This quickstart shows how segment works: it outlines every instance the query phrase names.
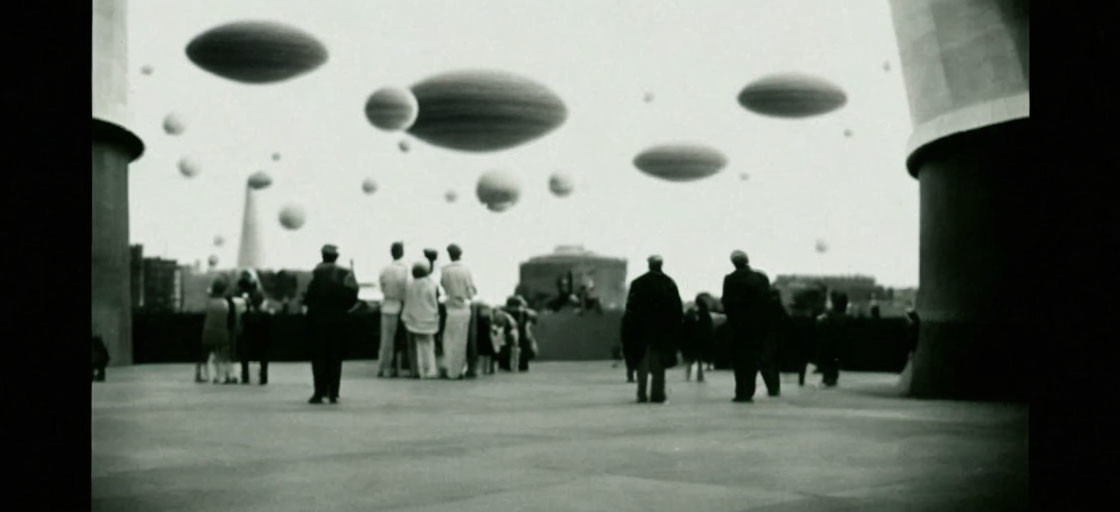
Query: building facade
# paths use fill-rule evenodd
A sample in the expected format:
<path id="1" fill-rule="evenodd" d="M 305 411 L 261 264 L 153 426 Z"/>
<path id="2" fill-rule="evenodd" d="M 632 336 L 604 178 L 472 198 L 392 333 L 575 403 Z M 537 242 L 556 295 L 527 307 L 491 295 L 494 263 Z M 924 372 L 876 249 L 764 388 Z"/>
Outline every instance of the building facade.
<path id="1" fill-rule="evenodd" d="M 593 285 L 595 295 L 605 309 L 621 309 L 625 307 L 627 288 L 627 279 L 626 259 L 598 255 L 587 250 L 580 246 L 559 246 L 552 254 L 533 257 L 520 265 L 519 280 L 516 293 L 525 298 L 534 309 L 544 309 L 560 295 L 559 287 L 562 279 L 570 279 L 572 293 L 578 293 L 582 286 Z"/>

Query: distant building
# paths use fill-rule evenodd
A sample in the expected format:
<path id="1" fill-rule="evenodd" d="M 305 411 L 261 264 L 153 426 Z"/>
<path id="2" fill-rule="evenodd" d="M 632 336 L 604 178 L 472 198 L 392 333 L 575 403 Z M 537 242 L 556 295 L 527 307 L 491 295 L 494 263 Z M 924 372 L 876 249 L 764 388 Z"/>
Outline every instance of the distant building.
<path id="1" fill-rule="evenodd" d="M 256 270 L 266 301 L 266 307 L 278 312 L 300 313 L 302 306 L 303 295 L 311 279 L 311 271 L 284 269 L 279 271 L 267 270 Z M 205 310 L 211 284 L 220 278 L 226 282 L 232 291 L 240 276 L 240 271 L 236 269 L 202 270 L 192 267 L 182 267 L 183 310 L 187 312 L 201 312 Z"/>
<path id="2" fill-rule="evenodd" d="M 524 297 L 534 309 L 542 309 L 558 296 L 558 281 L 563 278 L 571 278 L 573 293 L 577 293 L 582 285 L 593 283 L 595 292 L 603 307 L 609 309 L 620 309 L 625 306 L 626 296 L 626 259 L 598 255 L 586 250 L 581 246 L 560 246 L 551 254 L 533 257 L 520 265 L 520 277 L 516 292 Z"/>
<path id="3" fill-rule="evenodd" d="M 780 291 L 783 303 L 790 307 L 793 313 L 804 314 L 819 314 L 825 308 L 830 292 L 843 292 L 849 297 L 849 313 L 858 316 L 865 315 L 873 299 L 879 305 L 884 316 L 894 316 L 900 308 L 894 307 L 894 290 L 876 284 L 874 276 L 857 275 L 777 275 L 771 285 Z"/>
<path id="4" fill-rule="evenodd" d="M 177 261 L 157 257 L 151 258 L 143 258 L 143 245 L 131 245 L 130 250 L 130 280 L 131 304 L 133 308 L 154 311 L 178 311 L 182 308 L 183 298 L 182 273 Z"/>

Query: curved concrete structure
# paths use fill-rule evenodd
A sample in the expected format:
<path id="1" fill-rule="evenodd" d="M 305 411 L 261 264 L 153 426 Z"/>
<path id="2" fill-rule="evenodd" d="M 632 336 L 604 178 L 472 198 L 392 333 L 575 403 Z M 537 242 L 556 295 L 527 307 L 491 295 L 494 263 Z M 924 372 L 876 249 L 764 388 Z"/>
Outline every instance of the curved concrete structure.
<path id="1" fill-rule="evenodd" d="M 128 165 L 143 152 L 144 146 L 140 139 L 125 127 L 129 121 L 126 106 L 127 85 L 126 18 L 126 2 L 122 0 L 94 0 L 92 24 L 92 162 L 91 317 L 91 332 L 102 337 L 109 351 L 112 365 L 132 364 L 128 192 Z"/>
<path id="2" fill-rule="evenodd" d="M 922 320 L 919 344 L 914 360 L 910 394 L 921 398 L 1026 399 L 1026 341 L 1030 333 L 1041 329 L 1043 321 L 1030 303 L 1039 292 L 1035 288 L 1041 271 L 1034 255 L 1037 247 L 1040 190 L 1029 157 L 1029 2 L 1017 0 L 891 0 L 891 6 L 914 128 L 910 141 L 907 168 L 920 182 L 920 284 L 917 308 Z"/>

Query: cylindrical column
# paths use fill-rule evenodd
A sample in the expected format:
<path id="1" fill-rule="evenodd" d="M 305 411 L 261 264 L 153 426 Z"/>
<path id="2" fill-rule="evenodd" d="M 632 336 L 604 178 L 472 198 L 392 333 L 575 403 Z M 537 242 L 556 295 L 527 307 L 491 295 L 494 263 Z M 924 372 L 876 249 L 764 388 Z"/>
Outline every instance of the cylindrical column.
<path id="1" fill-rule="evenodd" d="M 131 318 L 128 217 L 128 164 L 143 152 L 143 143 L 124 127 L 127 121 L 126 100 L 127 85 L 126 74 L 127 65 L 125 19 L 126 5 L 124 0 L 94 0 L 92 27 L 92 184 L 91 297 L 91 332 L 101 336 L 108 348 L 112 365 L 132 364 Z"/>
<path id="2" fill-rule="evenodd" d="M 1041 271 L 1036 253 L 1040 236 L 1038 218 L 1040 187 L 1029 158 L 1029 3 L 1025 0 L 890 0 L 914 129 L 907 166 L 920 183 L 920 279 L 917 309 L 921 317 L 919 344 L 914 360 L 910 393 L 920 398 L 1019 399 L 1026 398 L 1026 340 L 1031 332 L 1042 329 L 1044 319 L 1033 303 L 1038 293 L 1036 287 Z"/>

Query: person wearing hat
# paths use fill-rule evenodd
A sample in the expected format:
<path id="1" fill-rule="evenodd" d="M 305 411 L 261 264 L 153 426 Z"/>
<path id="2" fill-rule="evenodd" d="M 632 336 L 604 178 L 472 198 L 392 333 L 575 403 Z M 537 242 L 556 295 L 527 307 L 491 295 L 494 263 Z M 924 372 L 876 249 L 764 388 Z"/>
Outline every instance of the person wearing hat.
<path id="1" fill-rule="evenodd" d="M 443 343 L 444 362 L 443 369 L 449 379 L 457 379 L 462 376 L 466 365 L 467 345 L 471 320 L 471 300 L 478 293 L 468 268 L 460 262 L 462 251 L 458 245 L 451 244 L 446 248 L 451 262 L 442 268 L 440 283 L 446 295 L 445 308 L 446 314 L 442 337 Z"/>
<path id="2" fill-rule="evenodd" d="M 308 310 L 307 318 L 312 348 L 312 370 L 314 382 L 314 393 L 308 403 L 319 404 L 327 397 L 331 403 L 338 403 L 343 352 L 346 342 L 347 313 L 357 302 L 359 288 L 354 272 L 337 264 L 339 255 L 338 248 L 330 243 L 321 247 L 322 261 L 312 272 L 312 279 L 306 292 L 304 303 Z"/>
<path id="3" fill-rule="evenodd" d="M 672 278 L 662 272 L 663 259 L 654 254 L 647 259 L 649 271 L 631 282 L 625 312 L 627 337 L 630 341 L 626 357 L 636 367 L 638 380 L 637 402 L 663 403 L 667 401 L 665 382 L 665 369 L 675 365 L 678 339 L 682 332 L 683 306 L 678 289 Z"/>
<path id="4" fill-rule="evenodd" d="M 770 284 L 766 275 L 751 268 L 746 253 L 740 250 L 734 250 L 730 259 L 736 270 L 725 276 L 721 298 L 730 331 L 731 357 L 735 378 L 735 402 L 752 402 L 755 389 L 756 376 L 759 371 L 763 343 L 768 332 L 771 309 L 769 302 Z M 771 397 L 779 394 L 775 384 L 767 376 L 766 381 Z"/>
<path id="5" fill-rule="evenodd" d="M 379 366 L 378 377 L 396 377 L 398 373 L 399 359 L 395 341 L 402 309 L 404 296 L 409 274 L 409 269 L 403 261 L 404 249 L 403 243 L 398 241 L 392 244 L 390 250 L 393 261 L 382 270 L 379 276 L 379 284 L 383 294 L 383 298 L 380 308 L 380 333 Z M 410 371 L 415 371 L 414 361 L 409 360 Z"/>
<path id="6" fill-rule="evenodd" d="M 434 350 L 434 336 L 439 328 L 439 320 L 437 296 L 437 285 L 431 277 L 431 266 L 425 262 L 415 262 L 411 270 L 413 278 L 407 285 L 401 319 L 408 332 L 410 363 L 415 361 L 412 378 L 435 378 L 437 374 L 436 356 Z"/>

